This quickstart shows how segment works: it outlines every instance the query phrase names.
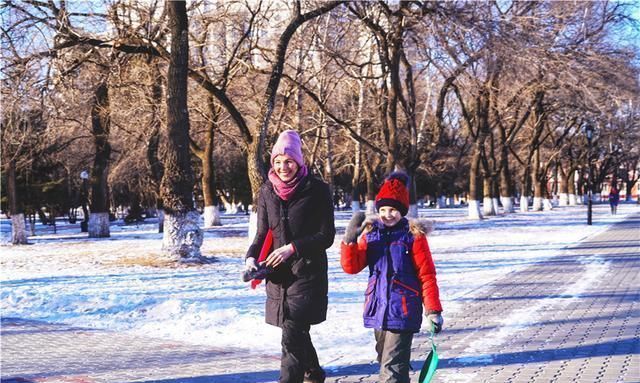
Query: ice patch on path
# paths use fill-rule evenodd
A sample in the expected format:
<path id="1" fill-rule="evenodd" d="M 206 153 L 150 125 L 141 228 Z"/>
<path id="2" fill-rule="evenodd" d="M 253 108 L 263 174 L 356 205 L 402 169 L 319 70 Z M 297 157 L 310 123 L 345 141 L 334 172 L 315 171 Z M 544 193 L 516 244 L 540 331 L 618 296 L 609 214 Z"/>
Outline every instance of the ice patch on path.
<path id="1" fill-rule="evenodd" d="M 565 306 L 577 299 L 604 277 L 609 270 L 610 262 L 604 261 L 599 255 L 594 255 L 579 261 L 585 268 L 579 281 L 572 284 L 557 295 L 542 299 L 534 305 L 524 308 L 515 310 L 507 317 L 499 321 L 499 330 L 491 332 L 487 335 L 474 340 L 462 353 L 456 360 L 463 364 L 485 364 L 494 361 L 494 354 L 487 354 L 487 350 L 494 350 L 497 354 L 497 348 L 523 330 L 530 326 L 538 325 L 539 320 L 538 313 L 549 307 Z"/>
<path id="2" fill-rule="evenodd" d="M 609 270 L 610 262 L 606 261 L 599 255 L 594 255 L 581 260 L 580 261 L 581 264 L 585 265 L 586 270 L 585 271 L 586 276 L 578 282 L 573 285 L 572 289 L 568 290 L 565 294 L 572 297 L 574 299 L 578 298 L 587 291 L 589 287 L 594 285 L 594 283 L 602 278 Z"/>

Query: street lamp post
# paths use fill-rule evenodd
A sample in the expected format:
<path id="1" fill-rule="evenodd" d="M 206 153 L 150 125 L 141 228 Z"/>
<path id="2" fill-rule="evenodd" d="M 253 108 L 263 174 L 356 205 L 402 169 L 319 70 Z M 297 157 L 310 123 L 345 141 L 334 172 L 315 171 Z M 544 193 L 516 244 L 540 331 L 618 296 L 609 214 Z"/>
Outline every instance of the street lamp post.
<path id="1" fill-rule="evenodd" d="M 588 151 L 587 155 L 588 165 L 587 191 L 588 202 L 587 215 L 587 225 L 592 225 L 592 184 L 591 186 L 592 178 L 591 150 L 593 134 L 593 127 L 590 123 L 585 126 L 585 131 L 588 143 Z"/>
<path id="2" fill-rule="evenodd" d="M 82 179 L 82 199 L 83 221 L 80 222 L 81 232 L 88 232 L 88 222 L 89 218 L 88 203 L 88 181 L 89 175 L 87 171 L 83 170 L 80 174 L 80 178 Z"/>

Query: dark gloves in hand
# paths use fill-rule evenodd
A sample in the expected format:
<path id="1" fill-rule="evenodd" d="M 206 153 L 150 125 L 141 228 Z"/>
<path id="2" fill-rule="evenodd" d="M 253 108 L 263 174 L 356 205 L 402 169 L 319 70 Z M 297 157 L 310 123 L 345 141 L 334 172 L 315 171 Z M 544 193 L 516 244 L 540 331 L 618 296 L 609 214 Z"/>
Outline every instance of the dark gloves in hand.
<path id="1" fill-rule="evenodd" d="M 356 242 L 357 238 L 362 232 L 363 229 L 362 224 L 365 220 L 366 216 L 365 216 L 364 212 L 356 212 L 352 217 L 347 226 L 344 235 L 343 242 L 347 244 L 354 243 Z"/>
<path id="2" fill-rule="evenodd" d="M 429 325 L 433 324 L 433 329 L 434 333 L 439 333 L 442 329 L 443 323 L 443 319 L 441 315 L 436 313 L 431 313 L 433 314 L 427 314 L 426 316 L 429 321 Z"/>
<path id="3" fill-rule="evenodd" d="M 265 279 L 269 272 L 273 270 L 271 267 L 267 267 L 264 263 L 260 264 L 252 257 L 248 257 L 245 261 L 246 267 L 242 275 L 242 281 L 247 282 L 254 279 L 258 280 Z"/>

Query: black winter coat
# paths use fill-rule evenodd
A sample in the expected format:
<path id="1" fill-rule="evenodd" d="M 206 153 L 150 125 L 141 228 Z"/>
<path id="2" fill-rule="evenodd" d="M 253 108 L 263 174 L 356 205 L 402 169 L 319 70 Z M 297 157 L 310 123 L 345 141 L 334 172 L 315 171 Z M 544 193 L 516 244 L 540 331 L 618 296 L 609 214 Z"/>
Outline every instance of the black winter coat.
<path id="1" fill-rule="evenodd" d="M 284 201 L 274 192 L 272 183 L 268 181 L 260 188 L 257 215 L 258 219 L 257 232 L 253 242 L 246 254 L 257 259 L 269 228 L 273 233 L 273 250 L 292 242 L 296 252 L 267 277 L 266 323 L 281 327 L 285 318 L 308 324 L 322 323 L 326 319 L 328 286 L 326 249 L 332 245 L 335 235 L 333 207 L 331 195 L 328 185 L 315 177 L 308 176 L 301 183 L 289 201 Z"/>

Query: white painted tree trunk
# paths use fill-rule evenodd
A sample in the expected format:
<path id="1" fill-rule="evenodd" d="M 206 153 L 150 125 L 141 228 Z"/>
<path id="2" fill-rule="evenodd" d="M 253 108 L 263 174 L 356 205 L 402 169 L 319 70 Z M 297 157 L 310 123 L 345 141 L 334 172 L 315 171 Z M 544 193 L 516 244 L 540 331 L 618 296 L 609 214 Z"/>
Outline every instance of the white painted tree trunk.
<path id="1" fill-rule="evenodd" d="M 558 202 L 559 206 L 568 206 L 570 203 L 569 194 L 565 193 L 560 193 Z"/>
<path id="2" fill-rule="evenodd" d="M 361 207 L 360 206 L 360 202 L 358 201 L 352 201 L 351 206 L 352 212 L 355 213 L 359 212 Z"/>
<path id="3" fill-rule="evenodd" d="M 469 200 L 468 203 L 468 218 L 473 219 L 479 220 L 482 219 L 482 216 L 480 208 L 480 202 L 476 200 Z"/>
<path id="4" fill-rule="evenodd" d="M 89 217 L 88 226 L 88 232 L 89 238 L 101 238 L 110 237 L 109 218 L 109 212 L 102 212 L 100 213 L 90 213 Z"/>
<path id="5" fill-rule="evenodd" d="M 228 203 L 224 203 L 225 207 L 225 210 L 227 214 L 236 214 L 238 211 L 237 207 L 235 203 L 230 203 L 226 202 Z"/>
<path id="6" fill-rule="evenodd" d="M 257 212 L 251 211 L 249 217 L 248 237 L 252 242 L 255 237 L 257 232 L 257 225 L 258 221 Z"/>
<path id="7" fill-rule="evenodd" d="M 23 213 L 13 214 L 11 217 L 11 236 L 12 244 L 17 245 L 23 244 L 27 244 L 27 233 L 26 228 L 25 217 Z"/>
<path id="8" fill-rule="evenodd" d="M 446 208 L 446 197 L 444 196 L 439 196 L 437 200 L 436 206 L 438 209 L 445 208 Z"/>
<path id="9" fill-rule="evenodd" d="M 377 213 L 377 211 L 375 207 L 375 201 L 373 200 L 367 200 L 366 205 L 365 215 L 376 215 Z"/>
<path id="10" fill-rule="evenodd" d="M 220 210 L 218 205 L 214 206 L 205 206 L 204 211 L 204 227 L 206 228 L 208 227 L 221 226 Z"/>
<path id="11" fill-rule="evenodd" d="M 507 196 L 501 196 L 500 199 L 501 205 L 502 203 L 504 213 L 513 213 L 514 211 L 514 206 L 512 198 Z"/>
<path id="12" fill-rule="evenodd" d="M 521 196 L 520 199 L 520 212 L 521 212 L 525 213 L 529 211 L 529 206 L 528 208 L 529 200 L 528 196 Z"/>
<path id="13" fill-rule="evenodd" d="M 568 202 L 569 206 L 576 206 L 578 203 L 578 198 L 576 194 L 569 194 L 568 197 Z"/>
<path id="14" fill-rule="evenodd" d="M 496 215 L 496 213 L 494 209 L 493 204 L 491 197 L 483 197 L 482 210 L 484 216 L 492 216 Z"/>
<path id="15" fill-rule="evenodd" d="M 197 211 L 189 211 L 188 213 L 176 214 L 165 213 L 164 228 L 162 250 L 164 254 L 174 260 L 182 262 L 196 262 L 202 259 L 200 248 L 203 242 L 203 233 L 199 226 L 200 216 Z"/>
<path id="16" fill-rule="evenodd" d="M 407 215 L 407 217 L 412 218 L 417 218 L 418 216 L 418 208 L 417 204 L 411 204 L 409 207 Z"/>
<path id="17" fill-rule="evenodd" d="M 532 211 L 541 211 L 543 208 L 543 198 L 541 197 L 534 197 L 533 202 Z"/>
<path id="18" fill-rule="evenodd" d="M 496 215 L 499 214 L 499 199 L 494 197 L 493 199 L 492 197 L 492 202 L 494 211 Z"/>
<path id="19" fill-rule="evenodd" d="M 546 198 L 544 198 L 543 201 L 543 210 L 545 211 L 549 211 L 553 209 L 553 205 L 550 199 Z"/>

